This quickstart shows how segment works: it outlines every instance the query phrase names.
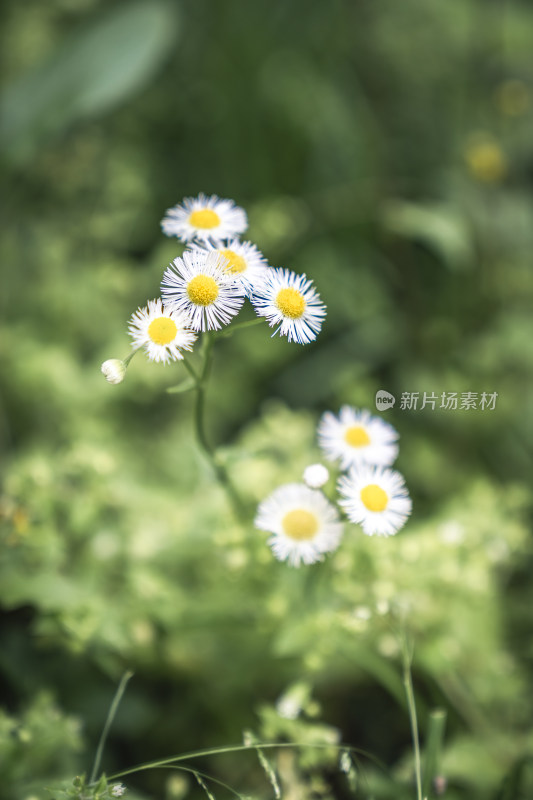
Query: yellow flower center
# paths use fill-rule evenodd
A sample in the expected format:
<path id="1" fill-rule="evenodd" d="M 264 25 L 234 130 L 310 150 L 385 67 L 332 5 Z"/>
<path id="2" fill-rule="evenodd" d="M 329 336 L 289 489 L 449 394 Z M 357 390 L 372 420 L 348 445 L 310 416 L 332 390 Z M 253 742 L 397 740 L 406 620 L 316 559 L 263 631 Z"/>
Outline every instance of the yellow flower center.
<path id="1" fill-rule="evenodd" d="M 188 282 L 187 289 L 187 293 L 190 300 L 197 305 L 206 306 L 211 305 L 217 299 L 219 292 L 219 288 L 216 282 L 211 276 L 201 275 L 197 275 Z"/>
<path id="2" fill-rule="evenodd" d="M 166 317 L 160 317 L 153 320 L 148 327 L 148 335 L 152 342 L 158 345 L 166 345 L 173 341 L 177 332 L 177 327 L 174 321 Z"/>
<path id="3" fill-rule="evenodd" d="M 214 211 L 210 209 L 195 210 L 190 214 L 189 221 L 190 225 L 196 228 L 211 229 L 217 227 L 221 221 L 219 215 Z"/>
<path id="4" fill-rule="evenodd" d="M 318 530 L 318 520 L 314 514 L 304 509 L 294 509 L 286 514 L 282 520 L 282 526 L 285 534 L 290 538 L 297 541 L 303 541 L 313 539 Z"/>
<path id="5" fill-rule="evenodd" d="M 278 292 L 275 303 L 277 307 L 285 317 L 296 319 L 301 317 L 305 311 L 306 303 L 301 293 L 293 287 L 283 288 Z"/>
<path id="6" fill-rule="evenodd" d="M 366 430 L 363 426 L 355 425 L 357 426 L 352 426 L 347 429 L 344 435 L 344 439 L 347 444 L 355 448 L 363 447 L 370 444 L 370 438 Z"/>
<path id="7" fill-rule="evenodd" d="M 245 259 L 240 255 L 229 249 L 222 249 L 220 252 L 225 259 L 229 262 L 226 268 L 227 271 L 231 273 L 242 273 L 246 271 L 247 267 Z"/>
<path id="8" fill-rule="evenodd" d="M 360 493 L 361 499 L 366 508 L 370 511 L 375 512 L 380 512 L 385 510 L 388 504 L 389 499 L 387 493 L 379 486 L 375 484 L 369 484 L 362 489 Z"/>

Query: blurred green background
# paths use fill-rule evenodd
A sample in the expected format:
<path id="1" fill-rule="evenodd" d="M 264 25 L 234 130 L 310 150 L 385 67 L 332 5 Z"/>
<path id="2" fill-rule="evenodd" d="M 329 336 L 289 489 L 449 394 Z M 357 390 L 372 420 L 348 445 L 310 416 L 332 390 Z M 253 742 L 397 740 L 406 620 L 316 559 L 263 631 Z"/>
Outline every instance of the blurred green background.
<path id="1" fill-rule="evenodd" d="M 448 711 L 441 772 L 450 800 L 532 797 L 532 551 L 529 531 L 532 439 L 533 301 L 533 7 L 525 0 L 404 0 L 109 2 L 102 0 L 4 0 L 2 14 L 1 170 L 3 179 L 1 328 L 0 671 L 0 798 L 44 800 L 46 788 L 88 769 L 116 685 L 125 668 L 135 672 L 115 722 L 102 765 L 107 773 L 165 755 L 240 741 L 248 728 L 263 740 L 351 743 L 381 759 L 381 768 L 365 759 L 346 777 L 328 748 L 271 754 L 287 799 L 414 798 L 411 743 L 395 627 L 401 617 L 415 645 L 414 679 L 423 745 L 432 708 Z M 243 493 L 255 504 L 282 482 L 299 480 L 304 466 L 318 458 L 314 431 L 320 412 L 347 404 L 373 409 L 376 390 L 388 389 L 399 401 L 386 415 L 402 435 L 399 466 L 415 500 L 413 518 L 394 540 L 367 539 L 352 525 L 339 550 L 324 563 L 297 571 L 275 561 L 257 530 L 238 527 L 191 436 L 191 396 L 164 393 L 181 377 L 180 369 L 135 358 L 122 385 L 112 388 L 99 373 L 102 360 L 128 354 L 127 320 L 136 307 L 157 296 L 163 270 L 183 249 L 158 228 L 165 209 L 200 191 L 232 198 L 250 213 L 249 237 L 272 263 L 311 276 L 329 309 L 319 340 L 305 348 L 271 336 L 263 325 L 220 342 L 209 398 L 210 435 L 225 446 L 228 464 Z M 274 791 L 253 753 L 205 760 L 200 765 L 248 796 L 270 798 Z M 498 392 L 495 410 L 400 409 L 402 392 Z M 206 796 L 200 786 L 180 774 L 160 769 L 126 781 L 133 797 L 170 800 Z"/>

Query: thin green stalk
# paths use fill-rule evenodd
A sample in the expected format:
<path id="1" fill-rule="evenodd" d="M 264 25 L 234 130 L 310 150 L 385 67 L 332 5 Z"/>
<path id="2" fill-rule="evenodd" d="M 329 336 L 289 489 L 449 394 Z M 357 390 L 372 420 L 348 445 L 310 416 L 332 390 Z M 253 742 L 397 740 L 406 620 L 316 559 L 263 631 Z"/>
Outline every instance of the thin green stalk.
<path id="1" fill-rule="evenodd" d="M 207 438 L 205 427 L 205 407 L 206 391 L 212 364 L 214 338 L 205 333 L 203 341 L 203 362 L 199 375 L 184 358 L 185 365 L 196 383 L 196 399 L 194 411 L 194 419 L 196 438 L 199 445 L 210 463 L 217 479 L 226 493 L 237 518 L 243 520 L 247 518 L 246 508 L 240 496 L 234 486 L 225 467 L 219 460 L 216 452 Z"/>
<path id="2" fill-rule="evenodd" d="M 128 682 L 133 675 L 133 672 L 128 671 L 123 674 L 110 707 L 107 717 L 99 742 L 97 749 L 89 783 L 92 784 L 96 781 L 100 766 L 102 756 L 108 734 Z"/>
<path id="3" fill-rule="evenodd" d="M 185 354 L 182 354 L 183 358 L 183 363 L 185 367 L 191 376 L 195 381 L 197 383 L 199 379 L 195 369 L 194 369 L 192 365 L 189 361 Z"/>
<path id="4" fill-rule="evenodd" d="M 446 711 L 441 709 L 435 709 L 430 713 L 429 718 L 428 730 L 426 740 L 423 776 L 423 793 L 425 797 L 429 794 L 432 784 L 440 773 L 440 765 L 446 719 Z"/>
<path id="5" fill-rule="evenodd" d="M 137 347 L 127 356 L 123 359 L 123 362 L 126 367 L 128 366 L 130 362 L 136 354 L 140 349 L 140 347 Z"/>
<path id="6" fill-rule="evenodd" d="M 196 758 L 240 752 L 271 749 L 304 748 L 309 747 L 320 750 L 327 749 L 334 749 L 338 751 L 348 751 L 365 757 L 385 771 L 386 767 L 372 754 L 357 748 L 344 744 L 323 744 L 304 742 L 267 742 L 247 745 L 237 745 L 204 749 L 183 754 L 145 763 L 116 773 L 108 777 L 108 780 L 118 780 L 135 773 L 163 767 Z"/>
<path id="7" fill-rule="evenodd" d="M 405 687 L 411 728 L 414 752 L 416 782 L 417 788 L 417 800 L 423 800 L 422 785 L 421 762 L 419 736 L 416 709 L 411 670 L 412 653 L 409 652 L 407 643 L 404 637 L 402 644 L 403 656 L 403 678 Z"/>

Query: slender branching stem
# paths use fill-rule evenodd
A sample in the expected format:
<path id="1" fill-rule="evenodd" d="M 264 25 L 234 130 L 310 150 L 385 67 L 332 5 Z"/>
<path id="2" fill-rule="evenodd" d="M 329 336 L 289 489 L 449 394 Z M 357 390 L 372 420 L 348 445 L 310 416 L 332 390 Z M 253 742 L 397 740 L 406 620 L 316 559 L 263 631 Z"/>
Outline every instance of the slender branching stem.
<path id="1" fill-rule="evenodd" d="M 244 520 L 247 516 L 246 507 L 234 486 L 227 471 L 207 437 L 205 425 L 205 406 L 207 386 L 211 371 L 213 354 L 214 337 L 205 332 L 202 343 L 203 359 L 199 372 L 194 369 L 186 358 L 183 363 L 195 381 L 196 385 L 196 394 L 194 412 L 194 426 L 197 443 L 209 462 L 218 481 L 225 492 L 236 516 L 240 520 Z"/>
<path id="2" fill-rule="evenodd" d="M 258 747 L 262 750 L 280 750 L 294 748 L 300 748 L 316 750 L 334 750 L 338 752 L 345 751 L 363 756 L 380 768 L 381 770 L 386 771 L 385 765 L 372 754 L 346 744 L 340 744 L 336 745 L 331 743 L 324 744 L 320 743 L 298 742 L 264 742 L 260 743 L 239 745 L 211 748 L 187 753 L 141 764 L 137 766 L 112 774 L 107 780 L 116 780 L 143 771 L 164 767 L 197 758 L 201 758 L 232 753 L 257 751 Z"/>

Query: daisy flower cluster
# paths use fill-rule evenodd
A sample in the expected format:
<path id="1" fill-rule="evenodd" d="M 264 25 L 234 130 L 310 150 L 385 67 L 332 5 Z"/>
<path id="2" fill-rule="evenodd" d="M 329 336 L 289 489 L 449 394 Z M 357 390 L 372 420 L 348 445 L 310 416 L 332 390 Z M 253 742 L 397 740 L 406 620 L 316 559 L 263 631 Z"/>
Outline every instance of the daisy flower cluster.
<path id="1" fill-rule="evenodd" d="M 185 252 L 174 260 L 164 272 L 160 289 L 160 297 L 150 301 L 131 315 L 128 327 L 134 351 L 143 349 L 150 360 L 165 363 L 183 360 L 186 351 L 191 351 L 199 333 L 218 330 L 230 323 L 249 299 L 259 318 L 265 318 L 274 332 L 300 344 L 307 344 L 316 338 L 326 314 L 326 309 L 311 280 L 288 269 L 271 267 L 255 244 L 238 238 L 246 231 L 248 223 L 246 212 L 231 200 L 201 194 L 196 198 L 185 198 L 183 202 L 168 210 L 161 224 L 164 234 L 176 237 L 187 246 Z M 124 378 L 128 360 L 109 359 L 102 366 L 102 372 L 110 383 L 120 383 Z"/>
<path id="2" fill-rule="evenodd" d="M 268 543 L 278 559 L 288 561 L 290 565 L 308 564 L 322 560 L 325 553 L 335 550 L 341 542 L 342 533 L 341 512 L 350 522 L 360 525 L 365 535 L 391 536 L 403 527 L 411 512 L 412 504 L 402 474 L 390 468 L 398 454 L 398 435 L 393 426 L 368 412 L 343 405 L 338 416 L 326 411 L 318 424 L 318 443 L 326 458 L 338 464 L 341 472 L 337 484 L 339 510 L 320 490 L 329 481 L 329 472 L 323 464 L 312 464 L 305 469 L 302 483 L 281 486 L 260 503 L 255 520 L 256 528 L 272 533 Z"/>

